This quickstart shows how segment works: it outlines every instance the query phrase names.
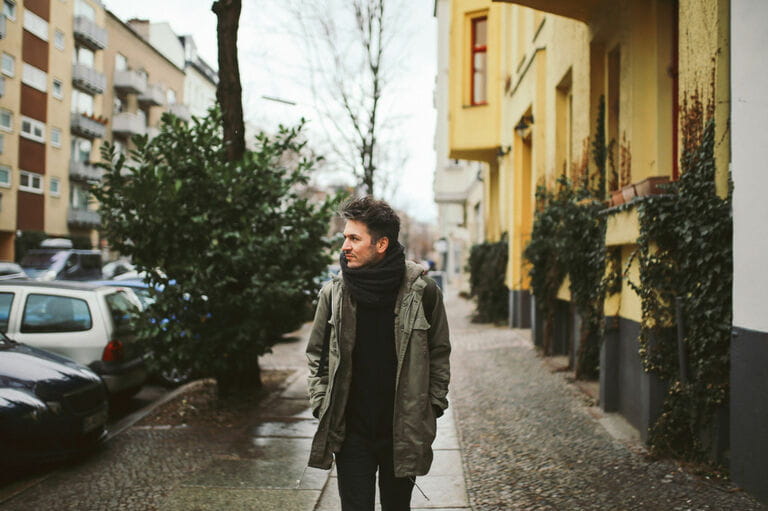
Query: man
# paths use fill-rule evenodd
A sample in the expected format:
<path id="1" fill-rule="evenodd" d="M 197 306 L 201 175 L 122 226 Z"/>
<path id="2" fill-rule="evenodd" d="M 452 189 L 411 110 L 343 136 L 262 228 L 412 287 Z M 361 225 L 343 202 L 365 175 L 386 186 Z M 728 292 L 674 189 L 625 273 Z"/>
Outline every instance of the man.
<path id="1" fill-rule="evenodd" d="M 434 281 L 426 277 L 423 266 L 405 261 L 403 246 L 398 243 L 400 219 L 387 203 L 366 197 L 346 202 L 340 214 L 346 221 L 341 257 L 341 274 L 325 285 L 321 291 L 307 350 L 310 371 L 309 389 L 312 411 L 320 421 L 312 445 L 309 466 L 329 470 L 335 455 L 340 497 L 343 511 L 366 511 L 374 509 L 375 482 L 377 470 L 382 511 L 409 510 L 415 476 L 428 473 L 433 457 L 431 446 L 436 434 L 436 420 L 447 407 L 450 344 L 447 322 L 441 294 Z"/>

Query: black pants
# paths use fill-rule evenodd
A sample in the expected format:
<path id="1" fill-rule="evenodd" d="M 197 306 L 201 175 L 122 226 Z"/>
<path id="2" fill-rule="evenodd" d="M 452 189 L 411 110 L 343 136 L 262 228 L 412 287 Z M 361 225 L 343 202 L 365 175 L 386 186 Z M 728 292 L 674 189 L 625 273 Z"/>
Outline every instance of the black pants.
<path id="1" fill-rule="evenodd" d="M 339 491 L 343 511 L 374 511 L 376 473 L 378 468 L 380 500 L 382 511 L 409 511 L 414 482 L 413 478 L 394 478 L 392 439 L 374 441 L 353 433 L 347 435 L 340 452 L 336 454 L 336 463 Z"/>

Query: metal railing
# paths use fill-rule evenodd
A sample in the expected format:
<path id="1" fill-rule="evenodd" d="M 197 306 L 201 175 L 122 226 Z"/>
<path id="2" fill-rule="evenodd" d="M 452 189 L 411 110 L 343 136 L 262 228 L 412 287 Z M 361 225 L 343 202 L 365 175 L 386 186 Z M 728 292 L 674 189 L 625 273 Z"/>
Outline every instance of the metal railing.
<path id="1" fill-rule="evenodd" d="M 73 64 L 73 84 L 79 88 L 94 94 L 99 94 L 103 93 L 106 87 L 106 76 L 92 67 L 81 64 Z"/>
<path id="2" fill-rule="evenodd" d="M 77 16 L 74 18 L 73 29 L 74 35 L 77 40 L 95 50 L 100 50 L 106 48 L 108 40 L 107 30 L 84 16 Z"/>

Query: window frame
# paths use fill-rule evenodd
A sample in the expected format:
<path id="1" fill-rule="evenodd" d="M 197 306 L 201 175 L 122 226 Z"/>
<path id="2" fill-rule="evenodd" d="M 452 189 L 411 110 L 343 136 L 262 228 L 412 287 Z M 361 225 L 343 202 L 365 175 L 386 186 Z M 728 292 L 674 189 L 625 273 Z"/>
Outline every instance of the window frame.
<path id="1" fill-rule="evenodd" d="M 55 197 L 61 197 L 61 182 L 60 178 L 54 177 L 49 177 L 49 192 L 50 196 Z M 54 188 L 54 183 L 56 184 L 55 189 Z"/>
<path id="2" fill-rule="evenodd" d="M 66 34 L 61 30 L 57 28 L 54 32 L 54 46 L 58 49 L 62 51 L 66 50 Z M 58 44 L 61 43 L 61 45 Z"/>
<path id="3" fill-rule="evenodd" d="M 18 188 L 19 190 L 42 195 L 44 192 L 44 176 L 37 173 L 21 170 L 19 172 L 19 183 Z M 37 179 L 39 183 L 38 187 L 33 186 L 32 184 L 35 179 Z M 22 182 L 24 178 L 27 178 L 28 184 L 24 185 Z"/>
<path id="4" fill-rule="evenodd" d="M 9 126 L 6 126 L 2 124 L 0 124 L 0 130 L 4 131 L 8 133 L 12 133 L 13 131 L 13 112 L 10 110 L 4 108 L 0 108 L 0 119 L 3 113 L 7 113 L 8 114 L 9 122 Z"/>
<path id="5" fill-rule="evenodd" d="M 16 21 L 17 17 L 17 3 L 11 0 L 3 0 L 3 8 L 2 15 L 5 15 L 9 21 Z M 12 15 L 8 15 L 6 12 L 6 6 L 10 6 L 10 10 L 12 11 Z"/>
<path id="6" fill-rule="evenodd" d="M 480 106 L 488 104 L 487 97 L 488 71 L 488 52 L 487 48 L 488 30 L 488 18 L 487 14 L 483 14 L 470 18 L 471 30 L 470 53 L 470 100 L 469 104 L 472 106 Z M 476 83 L 476 74 L 477 70 L 475 66 L 476 54 L 485 54 L 485 68 L 483 72 L 485 87 L 482 101 L 475 101 Z M 485 36 L 486 40 L 484 45 L 478 45 L 476 41 L 477 35 L 477 25 L 480 21 L 485 23 Z"/>
<path id="7" fill-rule="evenodd" d="M 0 56 L 0 73 L 1 73 L 9 77 L 15 77 L 15 58 L 13 55 L 3 52 Z M 5 62 L 11 62 L 11 70 L 7 71 L 5 68 Z M 11 60 L 6 60 L 6 58 L 9 59 Z"/>
<path id="8" fill-rule="evenodd" d="M 62 100 L 64 99 L 64 85 L 63 81 L 57 78 L 53 78 L 52 81 L 51 94 L 55 99 Z M 56 86 L 58 82 L 59 88 L 58 86 L 59 90 L 57 94 L 57 88 Z"/>
<path id="9" fill-rule="evenodd" d="M 0 171 L 6 171 L 8 176 L 7 181 L 0 180 L 0 187 L 6 188 L 10 188 L 12 185 L 12 168 L 8 165 L 0 164 Z"/>
<path id="10" fill-rule="evenodd" d="M 20 136 L 37 142 L 46 143 L 46 127 L 45 123 L 27 116 L 21 116 Z M 26 122 L 31 127 L 31 132 L 27 132 L 24 128 Z M 35 133 L 36 127 L 40 131 L 39 135 Z"/>
<path id="11" fill-rule="evenodd" d="M 52 147 L 59 148 L 62 146 L 62 139 L 63 133 L 61 129 L 56 127 L 52 127 L 50 131 L 50 142 Z M 58 134 L 58 140 L 54 140 L 54 134 Z"/>

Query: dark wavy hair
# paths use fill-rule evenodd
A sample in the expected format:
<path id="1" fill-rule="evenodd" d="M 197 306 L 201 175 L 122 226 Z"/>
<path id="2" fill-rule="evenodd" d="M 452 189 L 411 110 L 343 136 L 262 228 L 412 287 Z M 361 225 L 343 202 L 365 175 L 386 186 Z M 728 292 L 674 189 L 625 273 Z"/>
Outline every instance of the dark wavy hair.
<path id="1" fill-rule="evenodd" d="M 340 216 L 346 220 L 352 220 L 361 222 L 366 225 L 374 243 L 383 237 L 387 237 L 390 242 L 389 247 L 397 245 L 400 227 L 400 220 L 398 216 L 388 203 L 382 200 L 377 200 L 368 195 L 363 197 L 353 198 L 342 204 L 339 213 Z"/>

